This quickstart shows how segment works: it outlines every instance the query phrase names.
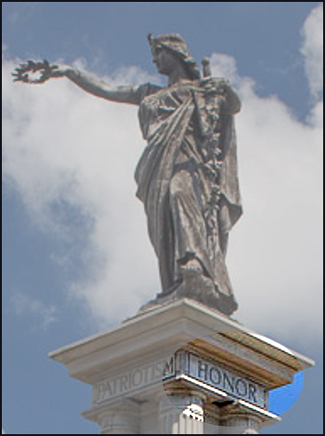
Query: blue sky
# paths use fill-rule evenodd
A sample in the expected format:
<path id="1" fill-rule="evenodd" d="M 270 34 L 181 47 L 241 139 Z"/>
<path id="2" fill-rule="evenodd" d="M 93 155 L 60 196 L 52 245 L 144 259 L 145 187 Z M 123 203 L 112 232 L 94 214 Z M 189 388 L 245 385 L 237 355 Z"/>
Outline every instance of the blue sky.
<path id="1" fill-rule="evenodd" d="M 262 432 L 292 434 L 322 433 L 322 334 L 322 18 L 322 5 L 316 2 L 103 2 L 3 2 L 3 89 L 2 278 L 3 426 L 8 434 L 86 434 L 98 432 L 98 427 L 78 415 L 89 407 L 91 395 L 89 387 L 69 378 L 65 368 L 47 358 L 48 352 L 91 334 L 114 326 L 133 313 L 159 290 L 158 272 L 153 251 L 147 239 L 145 217 L 140 201 L 135 199 L 134 168 L 144 146 L 137 123 L 136 109 L 102 101 L 84 93 L 65 80 L 51 81 L 40 87 L 12 83 L 10 73 L 20 60 L 45 58 L 53 62 L 72 63 L 114 84 L 152 82 L 163 84 L 152 63 L 146 35 L 177 32 L 184 37 L 198 62 L 205 56 L 210 56 L 214 75 L 227 76 L 240 93 L 244 108 L 236 119 L 239 151 L 239 173 L 245 214 L 231 234 L 227 262 L 240 308 L 234 317 L 259 332 L 315 360 L 318 364 L 305 372 L 302 391 L 297 401 L 283 414 L 281 423 Z M 272 408 L 281 411 L 293 402 L 292 391 L 288 395 L 278 394 Z M 298 392 L 302 385 L 301 374 L 298 378 Z"/>

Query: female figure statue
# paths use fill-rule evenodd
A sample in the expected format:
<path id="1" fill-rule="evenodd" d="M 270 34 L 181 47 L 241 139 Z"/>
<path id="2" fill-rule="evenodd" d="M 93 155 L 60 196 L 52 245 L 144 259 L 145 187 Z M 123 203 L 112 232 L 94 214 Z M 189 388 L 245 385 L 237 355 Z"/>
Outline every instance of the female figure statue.
<path id="1" fill-rule="evenodd" d="M 242 213 L 237 174 L 236 142 L 233 115 L 240 110 L 240 101 L 226 80 L 213 78 L 209 75 L 207 61 L 203 61 L 205 77 L 201 80 L 199 70 L 184 41 L 178 34 L 166 34 L 155 38 L 148 36 L 153 56 L 158 72 L 168 77 L 168 87 L 161 87 L 148 83 L 138 86 L 125 86 L 113 87 L 70 66 L 29 62 L 16 69 L 16 80 L 32 83 L 27 72 L 43 70 L 42 76 L 33 82 L 41 83 L 52 77 L 66 77 L 86 91 L 96 96 L 112 101 L 138 105 L 141 130 L 148 143 L 136 168 L 135 177 L 138 186 L 137 196 L 143 202 L 147 216 L 149 236 L 158 258 L 162 290 L 149 305 L 163 303 L 170 300 L 186 297 L 194 299 L 229 315 L 237 308 L 225 263 L 225 258 L 229 231 Z"/>

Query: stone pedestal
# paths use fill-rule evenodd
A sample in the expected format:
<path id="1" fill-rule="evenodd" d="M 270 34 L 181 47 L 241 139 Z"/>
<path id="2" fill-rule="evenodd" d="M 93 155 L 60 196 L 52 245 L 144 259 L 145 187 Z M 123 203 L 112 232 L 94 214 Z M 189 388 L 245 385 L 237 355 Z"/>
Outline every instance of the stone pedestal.
<path id="1" fill-rule="evenodd" d="M 183 299 L 154 308 L 127 320 L 113 330 L 95 335 L 50 353 L 50 357 L 66 365 L 71 376 L 91 385 L 93 390 L 92 406 L 83 413 L 84 417 L 98 423 L 102 434 L 233 434 L 258 433 L 260 427 L 278 422 L 279 418 L 268 411 L 268 390 L 291 383 L 294 373 L 314 364 L 311 360 L 256 333 L 232 319 L 193 300 Z"/>

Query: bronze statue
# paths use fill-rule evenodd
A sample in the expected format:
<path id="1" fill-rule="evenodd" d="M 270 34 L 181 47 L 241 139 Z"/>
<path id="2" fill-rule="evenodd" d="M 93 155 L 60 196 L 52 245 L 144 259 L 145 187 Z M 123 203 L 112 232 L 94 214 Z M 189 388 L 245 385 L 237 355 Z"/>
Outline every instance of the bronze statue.
<path id="1" fill-rule="evenodd" d="M 158 258 L 162 290 L 146 307 L 185 297 L 194 299 L 229 315 L 237 309 L 225 262 L 229 231 L 239 218 L 242 212 L 237 173 L 236 141 L 233 115 L 240 111 L 240 100 L 226 79 L 211 77 L 208 60 L 202 60 L 204 77 L 200 77 L 199 69 L 182 38 L 177 34 L 166 34 L 155 38 L 148 36 L 153 56 L 158 72 L 168 77 L 168 86 L 162 87 L 148 83 L 138 86 L 110 86 L 98 79 L 67 65 L 50 65 L 47 61 L 41 62 L 30 61 L 16 69 L 15 80 L 30 83 L 42 83 L 51 78 L 66 77 L 87 92 L 111 101 L 139 105 L 139 118 L 143 136 L 148 142 L 135 171 L 135 178 L 138 185 L 137 196 L 143 202 L 147 216 L 149 236 Z M 42 73 L 35 80 L 30 77 L 29 73 Z"/>

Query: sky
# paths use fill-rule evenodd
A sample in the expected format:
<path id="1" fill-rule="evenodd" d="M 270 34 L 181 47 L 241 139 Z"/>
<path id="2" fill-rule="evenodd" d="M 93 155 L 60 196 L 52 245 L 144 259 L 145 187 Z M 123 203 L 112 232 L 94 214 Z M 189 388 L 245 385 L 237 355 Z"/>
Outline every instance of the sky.
<path id="1" fill-rule="evenodd" d="M 38 86 L 13 83 L 10 74 L 19 63 L 30 59 L 71 64 L 112 84 L 167 83 L 154 69 L 146 34 L 181 33 L 198 63 L 206 56 L 210 57 L 213 75 L 229 78 L 242 100 L 242 110 L 236 117 L 240 186 L 245 213 L 231 232 L 226 262 L 240 309 L 232 317 L 251 328 L 315 360 L 316 366 L 297 376 L 296 389 L 272 394 L 272 410 L 281 414 L 282 422 L 261 432 L 289 434 L 322 434 L 322 207 L 323 9 L 320 2 L 2 2 L 2 111 L 3 115 L 2 178 L 2 426 L 7 434 L 98 434 L 99 428 L 79 415 L 90 406 L 91 388 L 70 378 L 65 368 L 47 357 L 49 352 L 97 332 L 112 328 L 134 313 L 160 290 L 156 258 L 148 238 L 143 206 L 135 196 L 134 168 L 145 146 L 138 127 L 137 108 L 98 99 L 82 91 L 66 79 L 57 79 Z"/>

